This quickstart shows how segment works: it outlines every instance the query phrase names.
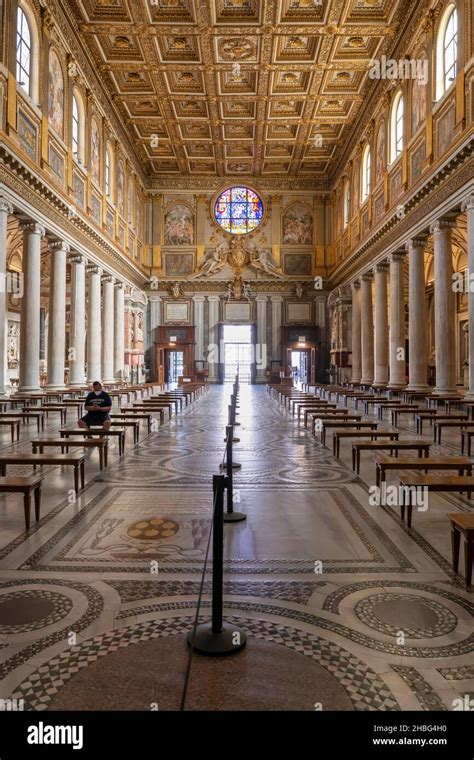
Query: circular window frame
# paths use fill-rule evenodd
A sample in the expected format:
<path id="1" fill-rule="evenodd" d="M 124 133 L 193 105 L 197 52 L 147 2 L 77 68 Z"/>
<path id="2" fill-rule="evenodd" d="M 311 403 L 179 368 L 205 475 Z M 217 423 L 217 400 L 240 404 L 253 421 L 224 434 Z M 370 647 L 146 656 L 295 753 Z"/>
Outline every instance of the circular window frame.
<path id="1" fill-rule="evenodd" d="M 226 184 L 216 191 L 212 197 L 210 203 L 210 215 L 213 222 L 221 233 L 233 237 L 242 238 L 249 236 L 258 232 L 266 220 L 267 214 L 267 204 L 261 192 L 253 186 L 245 182 L 240 183 L 234 182 L 230 184 Z M 255 193 L 261 202 L 263 208 L 262 217 L 258 225 L 256 225 L 253 229 L 243 233 L 237 233 L 226 230 L 217 219 L 214 212 L 216 203 L 221 194 L 228 190 L 232 189 L 237 187 L 243 187 Z"/>

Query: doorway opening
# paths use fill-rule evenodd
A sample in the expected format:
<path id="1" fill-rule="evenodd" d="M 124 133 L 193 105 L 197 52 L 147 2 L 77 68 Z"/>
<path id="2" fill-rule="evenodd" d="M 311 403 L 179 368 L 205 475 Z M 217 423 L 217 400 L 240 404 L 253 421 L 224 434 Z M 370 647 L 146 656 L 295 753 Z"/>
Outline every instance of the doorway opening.
<path id="1" fill-rule="evenodd" d="M 299 351 L 291 350 L 291 365 L 293 376 L 295 383 L 308 383 L 308 350 L 303 350 Z"/>
<path id="2" fill-rule="evenodd" d="M 165 383 L 177 383 L 179 377 L 184 375 L 184 352 L 177 350 L 166 350 L 166 372 Z"/>
<path id="3" fill-rule="evenodd" d="M 251 371 L 253 356 L 252 334 L 251 325 L 223 325 L 224 363 L 224 382 L 232 382 L 237 372 L 239 372 L 240 383 L 251 383 Z"/>

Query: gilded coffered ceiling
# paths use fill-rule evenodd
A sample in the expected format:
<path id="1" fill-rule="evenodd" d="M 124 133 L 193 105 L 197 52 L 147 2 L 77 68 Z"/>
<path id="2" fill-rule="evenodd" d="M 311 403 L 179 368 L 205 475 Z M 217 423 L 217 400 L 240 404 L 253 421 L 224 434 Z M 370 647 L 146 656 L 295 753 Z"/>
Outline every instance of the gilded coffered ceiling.
<path id="1" fill-rule="evenodd" d="M 169 178 L 171 184 L 181 177 L 206 179 L 235 176 L 285 180 L 311 178 L 322 186 L 328 181 L 375 84 L 367 75 L 371 58 L 393 53 L 415 10 L 425 3 L 402 0 L 63 0 L 63 7 L 73 19 L 87 53 L 94 64 L 134 145 L 144 169 L 151 177 Z"/>

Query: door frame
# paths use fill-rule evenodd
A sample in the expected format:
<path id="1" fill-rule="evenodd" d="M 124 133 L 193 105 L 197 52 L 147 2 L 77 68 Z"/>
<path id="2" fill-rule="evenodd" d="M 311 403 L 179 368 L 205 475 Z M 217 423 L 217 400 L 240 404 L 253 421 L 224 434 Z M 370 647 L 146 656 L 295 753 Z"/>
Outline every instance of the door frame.
<path id="1" fill-rule="evenodd" d="M 256 347 L 257 327 L 256 323 L 244 322 L 231 322 L 227 321 L 218 323 L 218 380 L 220 384 L 224 384 L 225 370 L 225 364 L 224 366 L 225 357 L 224 328 L 226 325 L 231 326 L 246 326 L 251 328 L 250 330 L 253 362 L 251 364 L 251 384 L 255 384 L 256 374 Z"/>

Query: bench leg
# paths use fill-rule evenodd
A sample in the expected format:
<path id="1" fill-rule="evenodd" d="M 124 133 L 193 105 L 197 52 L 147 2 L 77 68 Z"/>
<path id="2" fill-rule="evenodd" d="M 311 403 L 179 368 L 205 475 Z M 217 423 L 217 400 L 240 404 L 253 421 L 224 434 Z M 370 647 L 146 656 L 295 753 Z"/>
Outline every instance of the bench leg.
<path id="1" fill-rule="evenodd" d="M 104 448 L 104 462 L 106 469 L 108 465 L 108 441 L 106 441 L 106 444 Z"/>
<path id="2" fill-rule="evenodd" d="M 99 466 L 100 470 L 103 470 L 103 447 L 99 445 Z"/>
<path id="3" fill-rule="evenodd" d="M 400 505 L 401 517 L 402 521 L 406 520 L 405 519 L 405 495 L 403 490 L 402 492 Z"/>
<path id="4" fill-rule="evenodd" d="M 355 450 L 353 447 L 352 452 L 352 469 L 355 470 Z"/>
<path id="5" fill-rule="evenodd" d="M 74 483 L 76 496 L 79 490 L 79 468 L 77 464 L 75 464 L 74 467 Z"/>
<path id="6" fill-rule="evenodd" d="M 361 473 L 360 472 L 360 457 L 361 453 L 360 450 L 357 450 L 357 474 Z"/>
<path id="7" fill-rule="evenodd" d="M 30 526 L 30 521 L 31 499 L 31 492 L 24 492 L 24 505 L 25 525 L 25 529 L 28 530 Z"/>
<path id="8" fill-rule="evenodd" d="M 407 524 L 408 528 L 411 528 L 412 520 L 412 513 L 413 507 L 411 499 L 411 495 L 410 494 L 409 504 L 408 502 L 407 509 Z"/>
<path id="9" fill-rule="evenodd" d="M 41 496 L 41 483 L 35 490 L 34 494 L 35 508 L 35 517 L 37 523 L 40 519 Z"/>
<path id="10" fill-rule="evenodd" d="M 472 570 L 474 555 L 474 543 L 473 538 L 469 539 L 466 537 L 464 542 L 465 556 L 465 568 L 466 588 L 470 588 L 472 581 Z"/>
<path id="11" fill-rule="evenodd" d="M 80 470 L 81 486 L 81 490 L 83 490 L 85 486 L 85 464 L 84 459 L 80 464 Z"/>

